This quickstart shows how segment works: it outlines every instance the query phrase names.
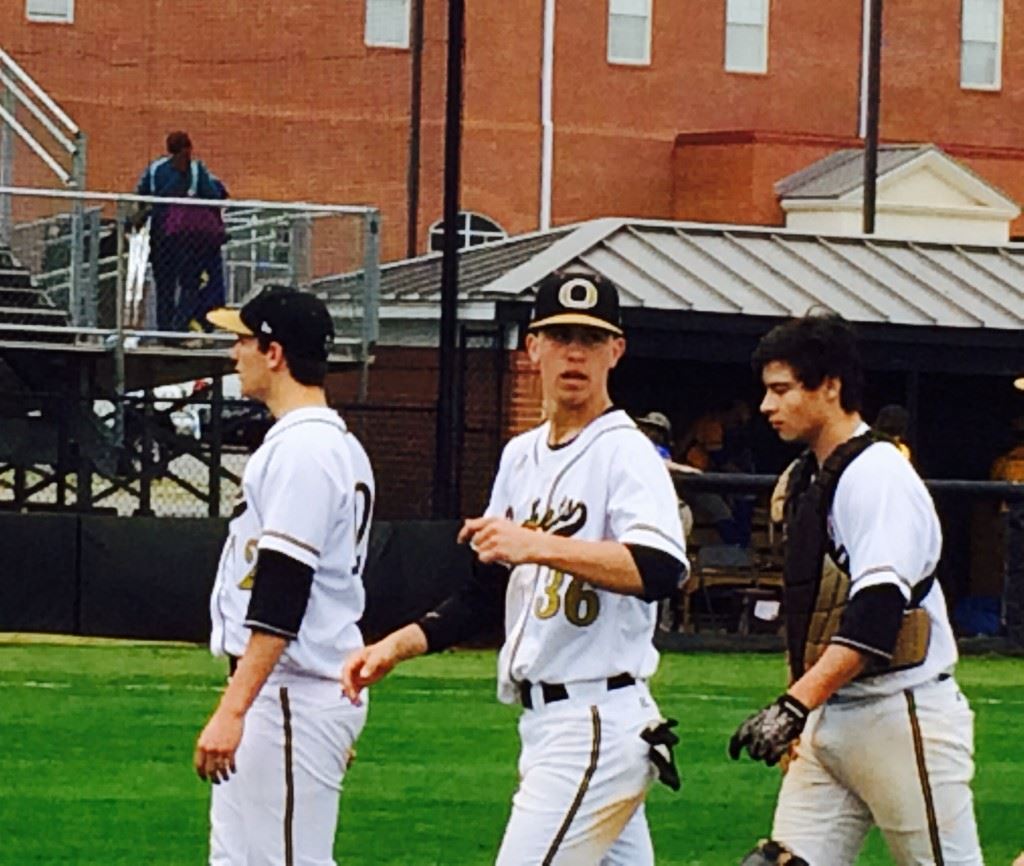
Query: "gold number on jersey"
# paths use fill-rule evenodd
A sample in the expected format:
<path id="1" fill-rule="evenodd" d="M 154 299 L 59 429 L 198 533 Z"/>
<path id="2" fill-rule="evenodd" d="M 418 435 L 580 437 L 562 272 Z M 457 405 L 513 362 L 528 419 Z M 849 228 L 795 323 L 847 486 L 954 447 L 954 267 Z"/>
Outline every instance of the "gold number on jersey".
<path id="1" fill-rule="evenodd" d="M 578 578 L 572 577 L 565 593 L 563 608 L 560 592 L 566 576 L 563 571 L 555 570 L 550 573 L 549 578 L 543 589 L 543 596 L 537 599 L 534 612 L 539 619 L 548 619 L 555 616 L 561 608 L 570 623 L 578 627 L 588 626 L 596 620 L 600 609 L 600 598 L 594 590 L 587 587 L 586 583 Z"/>
<path id="2" fill-rule="evenodd" d="M 581 627 L 587 626 L 594 622 L 599 613 L 600 601 L 599 597 L 595 591 L 586 587 L 586 583 L 574 577 L 565 593 L 565 615 L 571 624 Z"/>
<path id="3" fill-rule="evenodd" d="M 543 591 L 544 595 L 536 601 L 535 610 L 536 615 L 540 620 L 548 619 L 556 615 L 560 607 L 560 590 L 566 574 L 558 570 L 552 570 Z"/>
<path id="4" fill-rule="evenodd" d="M 251 590 L 253 589 L 256 566 L 258 539 L 252 538 L 246 541 L 243 550 L 244 561 L 251 566 L 239 583 L 237 587 L 243 590 Z"/>

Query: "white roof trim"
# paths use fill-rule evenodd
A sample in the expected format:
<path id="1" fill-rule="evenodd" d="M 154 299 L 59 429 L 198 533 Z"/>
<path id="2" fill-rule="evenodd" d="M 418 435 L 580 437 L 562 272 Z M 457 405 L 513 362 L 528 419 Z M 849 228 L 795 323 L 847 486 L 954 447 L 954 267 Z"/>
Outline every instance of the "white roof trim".
<path id="1" fill-rule="evenodd" d="M 379 309 L 379 315 L 380 319 L 397 320 L 413 319 L 438 320 L 440 315 L 440 308 L 439 301 L 426 301 L 422 300 L 418 302 L 408 302 L 400 303 L 388 302 L 382 303 Z M 493 322 L 495 317 L 495 303 L 491 301 L 480 301 L 468 302 L 461 299 L 458 305 L 458 317 L 460 321 L 482 321 Z"/>
<path id="2" fill-rule="evenodd" d="M 910 160 L 878 177 L 878 192 L 896 185 L 906 176 L 927 167 L 953 187 L 982 202 L 994 212 L 1009 214 L 1008 219 L 1014 219 L 1021 214 L 1021 209 L 1017 203 L 940 150 L 932 147 Z M 826 201 L 863 201 L 864 184 L 859 185 L 836 199 Z M 789 200 L 783 198 L 783 206 Z"/>
<path id="3" fill-rule="evenodd" d="M 918 216 L 929 216 L 998 221 L 1014 220 L 1020 213 L 1020 209 L 1003 207 L 998 209 L 993 207 L 946 206 L 918 205 L 877 201 L 876 206 L 876 213 L 904 214 Z M 849 213 L 862 211 L 862 201 L 859 197 L 854 200 L 814 199 L 803 199 L 785 200 L 780 204 L 785 212 L 816 212 Z"/>

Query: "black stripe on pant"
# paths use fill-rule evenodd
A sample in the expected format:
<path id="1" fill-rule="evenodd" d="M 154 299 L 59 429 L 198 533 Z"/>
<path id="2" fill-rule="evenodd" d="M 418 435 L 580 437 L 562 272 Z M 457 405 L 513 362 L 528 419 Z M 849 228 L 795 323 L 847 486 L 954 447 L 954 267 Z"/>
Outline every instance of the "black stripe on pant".
<path id="1" fill-rule="evenodd" d="M 573 802 L 543 861 L 542 866 L 550 866 L 576 814 L 589 787 L 590 782 L 596 770 L 600 752 L 601 738 L 601 721 L 597 706 L 591 706 L 592 730 L 592 746 L 589 764 L 582 779 Z"/>
<path id="2" fill-rule="evenodd" d="M 284 837 L 285 859 L 286 866 L 294 866 L 293 832 L 294 804 L 293 752 L 292 743 L 292 731 L 290 705 L 287 687 L 281 687 L 279 692 L 283 716 L 284 742 L 285 792 Z"/>

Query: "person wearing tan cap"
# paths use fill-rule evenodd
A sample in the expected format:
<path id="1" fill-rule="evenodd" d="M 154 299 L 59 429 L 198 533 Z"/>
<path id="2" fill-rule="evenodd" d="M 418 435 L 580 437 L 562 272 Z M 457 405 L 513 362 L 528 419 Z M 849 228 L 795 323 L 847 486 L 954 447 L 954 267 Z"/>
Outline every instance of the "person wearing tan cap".
<path id="1" fill-rule="evenodd" d="M 339 694 L 336 677 L 345 656 L 364 645 L 358 625 L 366 600 L 361 573 L 366 560 L 375 487 L 372 469 L 364 449 L 336 412 L 327 406 L 324 384 L 335 328 L 324 303 L 310 293 L 275 287 L 264 290 L 241 308 L 210 311 L 210 323 L 237 336 L 232 352 L 243 395 L 264 403 L 277 420 L 246 466 L 211 597 L 211 651 L 228 660 L 229 682 L 196 744 L 193 763 L 199 776 L 214 783 L 211 799 L 210 863 L 331 864 L 342 781 L 367 715 L 365 702 Z"/>

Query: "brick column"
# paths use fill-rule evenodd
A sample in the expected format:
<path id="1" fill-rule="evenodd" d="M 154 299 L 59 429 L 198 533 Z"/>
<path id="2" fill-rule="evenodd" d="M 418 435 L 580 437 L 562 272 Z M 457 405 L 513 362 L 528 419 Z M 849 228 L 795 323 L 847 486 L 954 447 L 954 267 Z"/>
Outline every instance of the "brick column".
<path id="1" fill-rule="evenodd" d="M 507 371 L 507 390 L 508 396 L 504 435 L 505 441 L 539 424 L 542 419 L 541 384 L 539 373 L 531 367 L 526 351 L 517 350 L 509 353 Z"/>

